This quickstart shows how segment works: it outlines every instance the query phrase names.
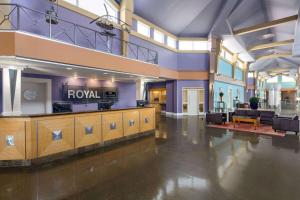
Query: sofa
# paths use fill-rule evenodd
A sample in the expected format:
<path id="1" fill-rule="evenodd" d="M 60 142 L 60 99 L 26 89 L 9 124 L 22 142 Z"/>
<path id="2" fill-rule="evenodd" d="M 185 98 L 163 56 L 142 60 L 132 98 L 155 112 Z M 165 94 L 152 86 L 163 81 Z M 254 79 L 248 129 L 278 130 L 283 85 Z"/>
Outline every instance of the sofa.
<path id="1" fill-rule="evenodd" d="M 227 114 L 225 113 L 207 113 L 206 116 L 206 123 L 209 124 L 209 123 L 216 124 L 225 124 L 225 123 L 227 120 Z"/>
<path id="2" fill-rule="evenodd" d="M 261 124 L 265 124 L 272 125 L 273 123 L 273 118 L 276 116 L 274 111 L 258 110 L 242 109 L 238 109 L 233 112 L 229 112 L 229 121 L 232 121 L 232 117 L 235 116 L 249 116 L 247 117 L 255 118 L 260 117 L 260 122 Z"/>
<path id="3" fill-rule="evenodd" d="M 273 123 L 272 127 L 275 131 L 276 132 L 278 130 L 284 131 L 288 131 L 295 132 L 296 134 L 296 136 L 299 132 L 299 118 L 298 116 L 290 117 L 281 117 L 275 116 L 273 119 Z"/>
<path id="4" fill-rule="evenodd" d="M 276 116 L 274 111 L 260 111 L 260 121 L 262 124 L 273 125 L 273 118 Z"/>

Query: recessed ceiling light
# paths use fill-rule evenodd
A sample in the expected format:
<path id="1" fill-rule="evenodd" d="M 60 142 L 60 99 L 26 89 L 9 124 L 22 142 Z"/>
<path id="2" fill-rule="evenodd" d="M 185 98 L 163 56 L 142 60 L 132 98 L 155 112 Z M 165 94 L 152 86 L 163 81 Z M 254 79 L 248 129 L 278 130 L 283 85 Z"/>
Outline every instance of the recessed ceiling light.
<path id="1" fill-rule="evenodd" d="M 68 70 L 72 70 L 72 68 L 68 67 L 69 68 L 65 68 Z"/>
<path id="2" fill-rule="evenodd" d="M 109 74 L 105 72 L 103 74 L 105 75 Z"/>
<path id="3" fill-rule="evenodd" d="M 259 36 L 259 39 L 263 40 L 264 39 L 269 39 L 274 37 L 276 35 L 272 33 L 269 34 L 266 34 Z"/>

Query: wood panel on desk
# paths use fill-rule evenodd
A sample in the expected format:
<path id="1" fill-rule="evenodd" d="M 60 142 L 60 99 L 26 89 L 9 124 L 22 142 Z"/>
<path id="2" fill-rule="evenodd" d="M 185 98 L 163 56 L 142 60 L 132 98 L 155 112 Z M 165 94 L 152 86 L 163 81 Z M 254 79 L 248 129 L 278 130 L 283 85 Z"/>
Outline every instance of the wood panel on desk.
<path id="1" fill-rule="evenodd" d="M 137 134 L 139 131 L 140 126 L 139 121 L 139 111 L 129 111 L 127 112 L 123 112 L 123 122 L 124 132 L 124 136 L 128 136 L 130 135 Z"/>
<path id="2" fill-rule="evenodd" d="M 101 115 L 97 114 L 99 115 L 84 115 L 76 117 L 75 118 L 75 148 L 77 148 L 99 143 L 102 141 L 101 132 Z M 86 129 L 87 127 L 92 128 L 92 132 L 87 134 Z"/>
<path id="3" fill-rule="evenodd" d="M 69 150 L 74 149 L 74 117 L 63 117 L 65 118 L 46 119 L 42 120 L 38 120 L 38 157 L 46 156 L 49 155 Z M 62 138 L 59 140 L 53 140 L 53 136 L 52 135 L 53 131 L 61 131 L 62 133 Z"/>
<path id="4" fill-rule="evenodd" d="M 151 108 L 147 109 L 144 109 L 140 110 L 140 132 L 144 132 L 152 130 L 155 128 L 155 118 L 154 114 L 155 110 L 154 108 L 150 109 Z"/>
<path id="5" fill-rule="evenodd" d="M 107 141 L 120 138 L 123 137 L 123 127 L 122 112 L 112 112 L 114 113 L 104 114 L 102 116 L 102 127 L 103 141 Z M 115 129 L 111 129 L 111 124 L 113 123 L 117 124 L 116 125 Z"/>
<path id="6" fill-rule="evenodd" d="M 0 160 L 25 160 L 26 156 L 25 149 L 25 131 L 26 129 L 25 120 L 11 118 L 13 119 L 0 119 Z M 11 143 L 10 144 L 6 143 L 8 138 L 10 138 Z"/>

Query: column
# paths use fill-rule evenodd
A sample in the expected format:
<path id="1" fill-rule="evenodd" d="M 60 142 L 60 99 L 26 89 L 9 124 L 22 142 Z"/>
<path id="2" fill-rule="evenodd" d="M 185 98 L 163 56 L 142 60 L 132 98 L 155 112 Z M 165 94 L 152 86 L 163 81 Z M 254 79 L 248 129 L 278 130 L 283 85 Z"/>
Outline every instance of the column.
<path id="1" fill-rule="evenodd" d="M 139 79 L 141 80 L 137 80 L 136 83 L 136 100 L 143 100 L 145 96 L 144 97 L 145 87 L 145 83 L 143 79 Z"/>
<path id="2" fill-rule="evenodd" d="M 134 0 L 123 0 L 121 1 L 120 10 L 120 18 L 121 20 L 129 25 L 129 27 L 127 27 L 129 30 L 132 25 L 132 18 L 134 7 Z M 122 39 L 124 40 L 122 44 L 122 55 L 126 57 L 128 56 L 128 46 L 126 42 L 124 41 L 129 41 L 129 34 L 126 30 L 122 30 Z"/>
<path id="3" fill-rule="evenodd" d="M 3 106 L 3 110 L 2 115 L 8 116 L 19 115 L 21 114 L 21 73 L 23 69 L 24 68 L 18 67 L 2 66 L 2 78 Z"/>
<path id="4" fill-rule="evenodd" d="M 220 39 L 216 37 L 213 37 L 209 40 L 211 40 L 211 51 L 210 56 L 209 81 L 209 109 L 211 112 L 214 108 L 214 87 L 215 75 L 217 74 L 218 64 L 218 58 L 220 50 Z"/>

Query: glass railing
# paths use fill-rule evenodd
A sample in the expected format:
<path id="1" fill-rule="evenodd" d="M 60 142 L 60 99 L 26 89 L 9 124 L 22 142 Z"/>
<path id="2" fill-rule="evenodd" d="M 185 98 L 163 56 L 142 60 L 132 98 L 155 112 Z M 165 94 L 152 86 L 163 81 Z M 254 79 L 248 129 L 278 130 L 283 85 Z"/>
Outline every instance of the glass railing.
<path id="1" fill-rule="evenodd" d="M 0 30 L 8 30 L 19 31 L 34 34 L 75 45 L 108 53 L 122 56 L 122 48 L 125 44 L 128 52 L 126 57 L 150 63 L 157 64 L 158 62 L 158 55 L 157 51 L 120 39 L 121 32 L 118 28 L 114 30 L 114 36 L 108 36 L 103 29 L 99 27 L 99 31 L 62 19 L 58 17 L 54 17 L 46 13 L 16 4 L 0 3 Z"/>

